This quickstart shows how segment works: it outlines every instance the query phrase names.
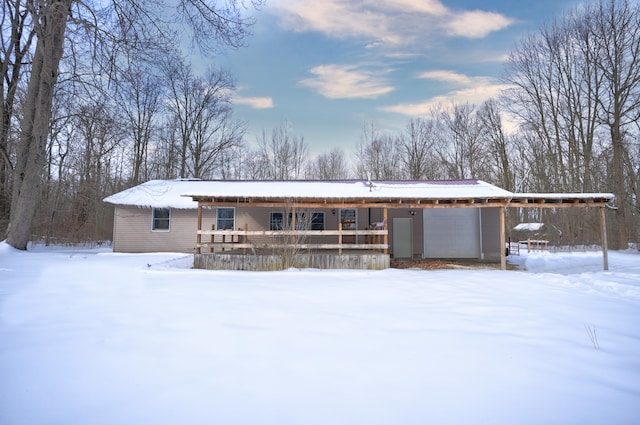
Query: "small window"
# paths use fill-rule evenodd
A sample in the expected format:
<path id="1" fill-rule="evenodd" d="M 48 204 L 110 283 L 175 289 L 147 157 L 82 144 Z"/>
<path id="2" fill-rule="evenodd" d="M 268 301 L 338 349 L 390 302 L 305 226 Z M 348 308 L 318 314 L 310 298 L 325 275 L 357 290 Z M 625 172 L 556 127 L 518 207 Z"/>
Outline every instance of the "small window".
<path id="1" fill-rule="evenodd" d="M 275 230 L 276 231 L 283 230 L 283 214 L 280 212 L 271 212 L 270 215 L 270 225 L 269 229 L 273 231 Z"/>
<path id="2" fill-rule="evenodd" d="M 355 230 L 357 227 L 357 218 L 356 209 L 352 209 L 348 208 L 349 209 L 340 209 L 340 218 L 342 225 L 342 230 Z"/>
<path id="3" fill-rule="evenodd" d="M 311 230 L 325 230 L 325 216 L 324 212 L 313 212 L 312 214 L 311 225 Z"/>
<path id="4" fill-rule="evenodd" d="M 324 212 L 313 212 L 311 215 L 311 222 L 308 222 L 307 215 L 305 212 L 296 212 L 296 230 L 325 230 L 325 217 Z M 270 230 L 285 230 L 285 224 L 283 220 L 283 212 L 270 212 Z M 287 222 L 286 223 L 286 229 L 292 229 L 292 213 L 289 213 Z"/>
<path id="5" fill-rule="evenodd" d="M 152 231 L 170 231 L 170 216 L 171 216 L 169 208 L 153 208 L 152 217 Z"/>
<path id="6" fill-rule="evenodd" d="M 233 230 L 235 226 L 235 208 L 217 208 L 217 230 Z"/>

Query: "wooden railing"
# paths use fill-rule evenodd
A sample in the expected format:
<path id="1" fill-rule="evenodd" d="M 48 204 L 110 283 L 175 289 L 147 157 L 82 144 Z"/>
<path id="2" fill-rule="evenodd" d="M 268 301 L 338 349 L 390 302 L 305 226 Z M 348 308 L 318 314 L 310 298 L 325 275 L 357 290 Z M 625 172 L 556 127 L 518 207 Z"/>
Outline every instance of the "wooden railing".
<path id="1" fill-rule="evenodd" d="M 197 230 L 198 242 L 196 246 L 197 253 L 201 253 L 203 248 L 214 252 L 216 248 L 222 251 L 228 250 L 285 249 L 293 248 L 303 250 L 338 250 L 338 254 L 342 254 L 342 250 L 377 250 L 388 253 L 388 229 L 348 230 L 342 230 L 341 224 L 337 230 L 249 230 L 245 229 L 231 230 Z M 312 236 L 333 236 L 337 237 L 337 243 L 308 243 L 305 239 Z M 286 241 L 260 242 L 248 242 L 249 237 L 283 237 Z M 366 243 L 343 243 L 343 236 L 364 236 Z M 203 236 L 210 236 L 210 242 L 202 242 Z M 286 238 L 293 238 L 294 240 L 287 243 Z"/>

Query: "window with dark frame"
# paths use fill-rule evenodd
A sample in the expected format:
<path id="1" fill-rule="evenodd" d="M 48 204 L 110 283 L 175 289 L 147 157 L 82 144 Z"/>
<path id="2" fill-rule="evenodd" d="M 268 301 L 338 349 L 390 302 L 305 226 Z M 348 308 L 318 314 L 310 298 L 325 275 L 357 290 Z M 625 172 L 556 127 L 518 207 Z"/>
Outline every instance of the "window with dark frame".
<path id="1" fill-rule="evenodd" d="M 153 208 L 152 215 L 152 231 L 170 231 L 170 218 L 171 214 L 169 208 Z"/>
<path id="2" fill-rule="evenodd" d="M 217 218 L 216 229 L 221 230 L 233 230 L 235 225 L 235 208 L 224 208 L 220 207 L 222 208 L 217 208 Z"/>
<path id="3" fill-rule="evenodd" d="M 357 214 L 356 209 L 348 208 L 344 208 L 340 210 L 340 222 L 341 220 L 343 230 L 355 230 L 357 225 Z"/>
<path id="4" fill-rule="evenodd" d="M 273 231 L 276 231 L 283 230 L 283 214 L 280 212 L 271 212 L 270 215 L 270 225 L 269 229 Z"/>
<path id="5" fill-rule="evenodd" d="M 312 213 L 311 224 L 311 230 L 325 230 L 325 216 L 324 212 L 314 212 Z"/>
<path id="6" fill-rule="evenodd" d="M 313 212 L 311 215 L 311 221 L 307 222 L 307 216 L 305 212 L 296 212 L 296 230 L 325 230 L 325 216 L 324 212 Z M 270 224 L 269 229 L 273 231 L 284 230 L 283 213 L 281 212 L 270 212 Z M 287 227 L 290 228 L 292 221 L 292 215 L 291 211 L 288 215 Z"/>

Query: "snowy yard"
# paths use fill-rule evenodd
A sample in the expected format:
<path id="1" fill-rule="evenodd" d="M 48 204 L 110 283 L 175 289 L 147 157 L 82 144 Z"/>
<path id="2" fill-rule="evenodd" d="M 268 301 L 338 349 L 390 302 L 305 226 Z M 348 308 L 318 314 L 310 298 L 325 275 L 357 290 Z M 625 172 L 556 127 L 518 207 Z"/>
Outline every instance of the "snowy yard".
<path id="1" fill-rule="evenodd" d="M 368 424 L 640 424 L 640 254 L 609 252 L 609 271 L 603 273 L 601 253 L 561 254 L 540 253 L 517 257 L 529 271 L 467 270 L 416 270 L 350 271 L 292 270 L 277 272 L 221 272 L 189 269 L 192 257 L 179 254 L 116 254 L 104 249 L 37 248 L 24 254 L 0 242 L 0 424 L 111 424 L 279 424 Z"/>

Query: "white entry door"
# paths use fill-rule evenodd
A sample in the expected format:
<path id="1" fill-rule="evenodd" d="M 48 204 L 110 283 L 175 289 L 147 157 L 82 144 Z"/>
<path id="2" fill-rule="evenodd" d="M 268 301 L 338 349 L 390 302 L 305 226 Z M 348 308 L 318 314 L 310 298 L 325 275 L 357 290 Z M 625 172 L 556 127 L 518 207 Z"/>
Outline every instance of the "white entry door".
<path id="1" fill-rule="evenodd" d="M 480 216 L 478 208 L 447 208 L 439 209 L 423 209 L 424 239 L 424 245 L 423 258 L 447 258 L 460 259 L 481 257 L 481 249 Z"/>

